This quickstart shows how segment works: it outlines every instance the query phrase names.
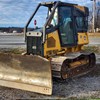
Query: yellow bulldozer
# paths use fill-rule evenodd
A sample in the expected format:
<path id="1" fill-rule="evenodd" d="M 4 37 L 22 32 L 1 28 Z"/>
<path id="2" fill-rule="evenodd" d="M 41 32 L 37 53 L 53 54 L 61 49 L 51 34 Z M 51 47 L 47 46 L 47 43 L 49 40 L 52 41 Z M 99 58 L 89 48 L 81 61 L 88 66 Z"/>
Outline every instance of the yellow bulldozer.
<path id="1" fill-rule="evenodd" d="M 57 1 L 55 2 L 47 2 L 39 3 L 37 7 L 27 23 L 24 30 L 25 30 L 26 51 L 27 52 L 23 55 L 11 54 L 0 54 L 0 85 L 3 86 L 20 89 L 39 93 L 50 95 L 52 94 L 53 86 L 52 78 L 55 77 L 56 79 L 60 79 L 65 80 L 65 79 L 75 77 L 83 74 L 90 71 L 91 70 L 95 67 L 96 58 L 94 53 L 82 53 L 80 52 L 82 49 L 84 45 L 88 44 L 88 36 L 87 32 L 88 28 L 88 18 L 89 12 L 87 7 L 77 5 L 77 4 L 66 3 L 64 2 Z M 44 26 L 40 27 L 36 27 L 32 29 L 29 30 L 28 27 L 38 10 L 41 6 L 43 6 L 48 9 L 47 13 L 47 17 L 46 19 L 42 19 L 41 21 L 45 20 L 45 22 Z M 35 19 L 35 23 L 36 25 L 36 21 Z"/>

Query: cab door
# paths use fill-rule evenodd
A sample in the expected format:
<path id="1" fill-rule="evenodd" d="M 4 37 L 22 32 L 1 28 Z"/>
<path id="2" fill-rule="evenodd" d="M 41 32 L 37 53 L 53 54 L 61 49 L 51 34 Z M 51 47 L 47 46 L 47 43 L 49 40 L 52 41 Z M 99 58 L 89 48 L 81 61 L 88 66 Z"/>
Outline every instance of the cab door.
<path id="1" fill-rule="evenodd" d="M 67 6 L 60 6 L 59 9 L 59 20 L 58 18 L 59 22 L 59 33 L 62 47 L 63 46 L 73 46 L 77 44 L 77 32 L 75 30 L 73 16 L 72 8 L 73 9 L 70 5 L 69 7 Z"/>

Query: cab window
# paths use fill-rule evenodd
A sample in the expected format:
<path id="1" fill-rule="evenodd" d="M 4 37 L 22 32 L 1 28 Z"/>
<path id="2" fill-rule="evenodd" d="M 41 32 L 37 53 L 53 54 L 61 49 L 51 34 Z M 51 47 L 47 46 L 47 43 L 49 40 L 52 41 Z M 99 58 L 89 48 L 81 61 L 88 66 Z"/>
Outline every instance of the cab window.
<path id="1" fill-rule="evenodd" d="M 60 35 L 62 43 L 62 45 L 71 45 L 75 44 L 75 39 L 74 32 L 73 21 L 72 8 L 72 7 L 61 6 L 60 8 L 59 6 L 59 25 Z"/>
<path id="2" fill-rule="evenodd" d="M 84 15 L 85 14 L 79 11 L 77 11 L 76 22 L 76 28 L 78 32 L 83 32 L 87 31 L 88 27 L 88 17 Z"/>

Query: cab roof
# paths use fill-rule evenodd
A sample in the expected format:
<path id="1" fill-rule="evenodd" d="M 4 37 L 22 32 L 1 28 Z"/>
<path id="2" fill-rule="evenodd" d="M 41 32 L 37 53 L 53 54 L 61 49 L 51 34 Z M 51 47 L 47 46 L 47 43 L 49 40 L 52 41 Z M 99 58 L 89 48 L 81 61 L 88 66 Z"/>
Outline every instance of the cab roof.
<path id="1" fill-rule="evenodd" d="M 78 5 L 76 4 L 69 3 L 58 1 L 54 1 L 52 2 L 44 2 L 40 3 L 41 5 L 49 7 L 52 6 L 58 2 L 59 2 L 59 5 L 64 5 L 71 6 Z"/>

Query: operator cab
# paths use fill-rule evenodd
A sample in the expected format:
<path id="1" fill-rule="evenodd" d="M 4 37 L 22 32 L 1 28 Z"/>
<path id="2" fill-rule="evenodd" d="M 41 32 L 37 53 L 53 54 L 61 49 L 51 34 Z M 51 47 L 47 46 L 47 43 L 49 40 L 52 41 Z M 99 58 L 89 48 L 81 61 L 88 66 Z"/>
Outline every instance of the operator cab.
<path id="1" fill-rule="evenodd" d="M 43 44 L 45 43 L 47 35 L 46 37 L 46 35 L 50 33 L 56 31 L 54 30 L 58 30 L 59 37 L 61 45 L 61 47 L 74 46 L 76 46 L 78 42 L 78 33 L 81 32 L 87 32 L 88 26 L 88 8 L 86 7 L 82 7 L 75 4 L 71 4 L 62 2 L 49 2 L 47 3 L 40 3 L 37 7 L 35 11 L 32 15 L 27 24 L 25 28 L 25 32 L 27 37 L 27 47 L 28 53 L 37 54 L 37 51 L 41 52 L 42 55 L 43 51 Z M 30 24 L 32 27 L 31 22 L 32 24 L 34 20 L 36 20 L 38 24 L 38 25 L 35 26 L 35 28 L 29 28 Z M 39 11 L 40 7 L 42 9 Z M 39 15 L 36 17 L 34 16 Z"/>

